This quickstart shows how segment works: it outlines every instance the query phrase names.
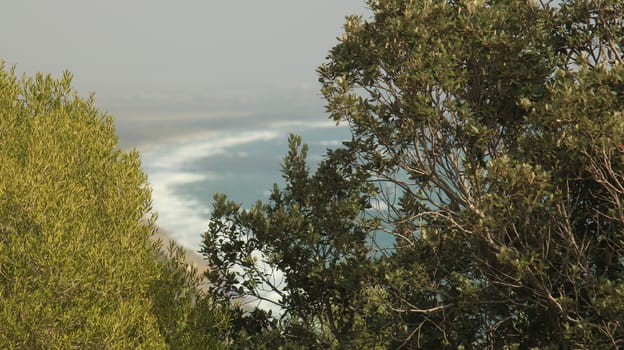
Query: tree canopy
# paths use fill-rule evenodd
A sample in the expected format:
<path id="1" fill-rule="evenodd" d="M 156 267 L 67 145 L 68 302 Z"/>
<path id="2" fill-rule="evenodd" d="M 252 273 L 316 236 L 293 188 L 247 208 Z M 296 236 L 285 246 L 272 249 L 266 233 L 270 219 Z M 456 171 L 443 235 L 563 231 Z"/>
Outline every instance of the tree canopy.
<path id="1" fill-rule="evenodd" d="M 624 346 L 624 118 L 624 6 L 618 0 L 516 1 L 370 0 L 371 18 L 347 17 L 345 32 L 318 71 L 330 118 L 349 125 L 353 136 L 341 149 L 331 151 L 312 176 L 305 164 L 305 151 L 294 138 L 284 164 L 285 189 L 276 188 L 268 201 L 246 210 L 217 196 L 211 226 L 204 236 L 203 254 L 220 269 L 209 275 L 216 285 L 236 285 L 240 292 L 262 297 L 261 287 L 274 289 L 283 312 L 278 320 L 245 328 L 246 336 L 269 345 L 317 348 L 522 348 L 618 348 Z M 378 250 L 374 236 L 391 236 L 394 242 Z M 274 270 L 284 275 L 282 285 L 270 285 Z"/>
<path id="2" fill-rule="evenodd" d="M 144 349 L 191 348 L 197 338 L 202 340 L 203 346 L 224 347 L 227 339 L 227 314 L 215 308 L 193 291 L 196 280 L 181 264 L 180 252 L 173 254 L 169 260 L 159 256 L 158 247 L 150 238 L 156 229 L 150 210 L 151 193 L 137 153 L 118 150 L 112 118 L 94 107 L 93 98 L 83 99 L 71 88 L 71 75 L 67 72 L 58 80 L 40 73 L 33 77 L 17 78 L 12 70 L 6 70 L 0 60 L 0 342 L 3 348 L 36 349 Z"/>

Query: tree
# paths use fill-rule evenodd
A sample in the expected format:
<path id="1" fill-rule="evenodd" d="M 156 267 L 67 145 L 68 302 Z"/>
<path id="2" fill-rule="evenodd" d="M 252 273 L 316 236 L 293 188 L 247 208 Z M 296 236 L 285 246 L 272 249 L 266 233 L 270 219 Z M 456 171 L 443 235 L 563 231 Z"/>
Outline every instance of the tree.
<path id="1" fill-rule="evenodd" d="M 298 323 L 317 339 L 332 339 L 322 344 L 337 347 L 346 344 L 319 319 L 303 322 L 320 299 L 308 291 L 314 270 L 305 270 L 318 257 L 306 253 L 319 247 L 335 252 L 343 242 L 332 237 L 345 237 L 363 253 L 343 255 L 336 260 L 349 269 L 324 269 L 322 284 L 331 290 L 342 279 L 353 278 L 347 293 L 354 301 L 352 337 L 362 337 L 362 347 L 415 348 L 520 348 L 622 348 L 624 341 L 624 208 L 624 118 L 624 6 L 617 0 L 520 1 L 370 0 L 371 18 L 347 17 L 343 36 L 318 71 L 331 119 L 348 123 L 354 137 L 340 150 L 330 152 L 324 164 L 340 164 L 337 184 L 347 181 L 352 204 L 332 206 L 333 198 L 315 195 L 318 186 L 326 193 L 341 193 L 335 183 L 288 169 L 296 157 L 287 156 L 284 167 L 287 186 L 283 192 L 275 191 L 268 206 L 257 205 L 247 212 L 221 199 L 217 201 L 211 226 L 205 237 L 204 252 L 211 261 L 225 264 L 215 281 L 241 282 L 244 290 L 253 293 L 260 274 L 252 263 L 263 258 L 286 275 L 281 302 L 290 321 Z M 372 255 L 368 243 L 381 231 L 394 238 L 393 246 Z M 297 290 L 310 297 L 299 312 L 291 311 Z M 316 227 L 329 220 L 349 226 L 327 226 L 327 230 L 299 229 L 297 225 Z M 322 232 L 323 242 L 302 239 L 306 232 Z M 291 340 L 299 336 L 284 326 L 279 334 Z M 282 212 L 283 197 L 298 204 Z M 343 313 L 334 297 L 328 309 Z M 384 341 L 375 343 L 370 334 L 381 334 Z M 290 273 L 305 277 L 299 285 Z M 368 273 L 354 273 L 361 264 Z"/>
<path id="2" fill-rule="evenodd" d="M 168 347 L 172 349 L 228 349 L 230 343 L 229 334 L 231 327 L 231 311 L 228 305 L 222 307 L 216 304 L 211 297 L 204 292 L 205 279 L 198 273 L 197 268 L 185 262 L 185 250 L 171 241 L 159 259 L 161 269 L 159 277 L 151 286 L 149 292 L 152 303 L 152 311 L 157 319 L 159 329 Z"/>
<path id="3" fill-rule="evenodd" d="M 621 214 L 623 157 L 617 147 L 622 143 L 624 10 L 620 1 L 565 0 L 555 7 L 533 1 L 369 1 L 375 17 L 370 21 L 349 17 L 342 41 L 331 51 L 329 63 L 319 68 L 331 118 L 347 121 L 355 134 L 350 148 L 358 157 L 358 166 L 379 181 L 380 198 L 400 198 L 386 203 L 387 210 L 380 214 L 389 233 L 396 237 L 396 253 L 384 261 L 383 268 L 396 273 L 386 283 L 387 302 L 404 328 L 402 344 L 426 348 L 487 347 L 591 348 L 620 347 L 624 343 L 622 285 L 624 218 Z"/>
<path id="4" fill-rule="evenodd" d="M 367 278 L 370 262 L 367 240 L 373 221 L 361 216 L 368 202 L 369 187 L 360 174 L 351 167 L 352 156 L 342 150 L 331 152 L 319 166 L 315 174 L 310 174 L 306 162 L 307 146 L 303 145 L 300 137 L 292 135 L 289 140 L 290 151 L 284 160 L 283 171 L 287 186 L 281 191 L 276 184 L 268 204 L 259 202 L 248 210 L 241 209 L 239 205 L 226 199 L 225 195 L 216 195 L 210 228 L 205 234 L 201 252 L 215 269 L 209 272 L 213 294 L 223 297 L 223 291 L 234 287 L 239 295 L 250 295 L 254 298 L 277 306 L 281 322 L 275 322 L 262 310 L 257 310 L 251 317 L 241 314 L 238 322 L 243 333 L 235 342 L 240 348 L 259 347 L 330 348 L 353 348 L 363 336 L 361 332 L 365 320 L 360 317 L 359 310 L 363 305 L 363 283 Z M 264 338 L 259 341 L 253 338 L 259 334 Z"/>
<path id="5" fill-rule="evenodd" d="M 192 301 L 185 292 L 192 280 L 188 274 L 179 276 L 186 269 L 174 263 L 178 260 L 158 260 L 158 247 L 150 238 L 155 230 L 154 217 L 150 213 L 150 191 L 145 174 L 141 170 L 138 152 L 127 153 L 117 149 L 112 118 L 96 109 L 92 98 L 83 100 L 71 88 L 71 74 L 65 73 L 59 81 L 39 73 L 33 78 L 18 78 L 0 62 L 0 320 L 0 342 L 3 348 L 38 349 L 58 348 L 161 349 L 177 344 L 171 335 L 183 327 L 166 319 L 174 311 L 179 323 L 186 322 L 194 312 L 188 308 Z M 227 326 L 220 323 L 227 315 L 217 310 L 208 310 L 201 325 L 212 325 L 215 346 L 223 345 Z M 179 312 L 180 305 L 187 308 Z"/>

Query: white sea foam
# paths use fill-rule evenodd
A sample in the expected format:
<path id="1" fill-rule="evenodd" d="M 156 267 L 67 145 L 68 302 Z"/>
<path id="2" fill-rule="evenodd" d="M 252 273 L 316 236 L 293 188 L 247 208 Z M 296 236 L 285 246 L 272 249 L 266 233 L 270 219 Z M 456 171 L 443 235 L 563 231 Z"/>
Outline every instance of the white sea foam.
<path id="1" fill-rule="evenodd" d="M 336 123 L 330 120 L 316 121 L 291 120 L 290 120 L 286 121 L 276 121 L 271 124 L 275 127 L 282 128 L 294 128 L 292 127 L 301 128 L 337 128 Z"/>
<path id="2" fill-rule="evenodd" d="M 247 131 L 221 134 L 214 131 L 204 133 L 200 130 L 187 137 L 168 141 L 150 148 L 143 156 L 143 162 L 153 189 L 153 207 L 159 214 L 157 224 L 170 234 L 172 239 L 190 250 L 199 250 L 201 243 L 201 234 L 207 230 L 210 218 L 209 206 L 200 200 L 181 193 L 179 185 L 187 186 L 200 182 L 219 179 L 219 170 L 195 172 L 189 171 L 189 165 L 209 157 L 237 157 L 242 158 L 253 157 L 254 151 L 236 150 L 237 147 L 259 141 L 268 141 L 285 137 L 292 130 L 318 129 L 335 128 L 335 124 L 330 121 L 317 122 L 297 121 L 274 123 L 270 129 L 258 131 Z M 285 279 L 282 271 L 270 270 L 268 266 L 260 266 L 272 275 L 274 285 L 281 286 Z M 271 303 L 251 299 L 250 302 L 259 303 L 263 309 L 269 309 L 278 314 L 283 311 Z M 262 296 L 274 300 L 280 299 L 278 293 L 266 290 Z M 324 147 L 338 145 L 340 141 L 330 140 L 319 143 Z M 313 153 L 309 158 L 313 161 L 319 161 L 321 156 Z M 261 253 L 255 252 L 255 257 L 262 261 Z M 265 191 L 264 196 L 270 195 L 270 191 Z"/>
<path id="3" fill-rule="evenodd" d="M 197 251 L 201 244 L 201 235 L 207 228 L 210 218 L 210 211 L 196 199 L 183 197 L 176 193 L 175 186 L 197 182 L 209 179 L 217 179 L 218 175 L 211 172 L 201 174 L 185 172 L 180 169 L 184 164 L 201 158 L 225 154 L 230 147 L 261 140 L 270 140 L 281 135 L 275 132 L 253 132 L 221 138 L 220 140 L 211 139 L 201 142 L 191 141 L 186 144 L 170 145 L 161 149 L 169 149 L 158 155 L 154 154 L 146 159 L 146 168 L 150 170 L 149 176 L 153 192 L 153 207 L 158 213 L 158 225 L 167 231 L 171 238 L 186 248 Z M 252 298 L 244 298 L 246 303 L 266 310 L 270 310 L 275 314 L 281 314 L 282 310 L 273 303 Z M 272 283 L 277 286 L 282 286 L 284 282 L 284 276 L 282 272 L 277 270 L 272 270 L 266 265 L 262 264 L 261 268 L 272 275 Z M 279 293 L 267 290 L 261 293 L 262 297 L 275 301 L 279 300 Z M 262 254 L 254 251 L 254 255 L 259 261 L 263 260 Z"/>
<path id="4" fill-rule="evenodd" d="M 226 154 L 228 149 L 237 146 L 248 143 L 259 141 L 266 141 L 274 139 L 282 135 L 278 131 L 268 130 L 256 131 L 225 135 L 213 134 L 209 137 L 201 139 L 194 137 L 189 140 L 176 142 L 172 144 L 163 145 L 159 149 L 149 152 L 154 155 L 152 166 L 167 169 L 175 169 L 186 163 L 189 163 L 199 159 L 219 155 Z M 169 151 L 164 149 L 169 147 Z"/>
<path id="5" fill-rule="evenodd" d="M 196 137 L 161 145 L 144 156 L 143 162 L 148 174 L 153 191 L 153 208 L 159 215 L 158 224 L 171 235 L 173 239 L 188 249 L 196 250 L 200 247 L 201 235 L 207 228 L 209 220 L 209 209 L 197 199 L 182 197 L 176 190 L 175 186 L 213 179 L 217 179 L 218 175 L 212 172 L 193 173 L 183 170 L 183 166 L 203 158 L 226 154 L 230 148 L 257 141 L 266 141 L 274 139 L 281 135 L 278 131 L 265 130 L 226 135 L 210 134 L 213 136 L 200 139 Z"/>
<path id="6" fill-rule="evenodd" d="M 321 146 L 326 147 L 330 146 L 332 147 L 341 146 L 343 141 L 339 140 L 323 140 L 320 142 Z"/>

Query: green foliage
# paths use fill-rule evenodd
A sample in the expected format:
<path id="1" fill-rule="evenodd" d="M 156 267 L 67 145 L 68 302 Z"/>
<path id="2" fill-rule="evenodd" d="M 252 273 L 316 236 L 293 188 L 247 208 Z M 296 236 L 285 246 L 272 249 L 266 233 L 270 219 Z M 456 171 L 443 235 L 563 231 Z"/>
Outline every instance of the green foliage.
<path id="1" fill-rule="evenodd" d="M 127 153 L 117 149 L 112 118 L 95 109 L 92 98 L 83 100 L 70 88 L 71 75 L 66 72 L 60 80 L 39 74 L 32 78 L 18 79 L 1 65 L 0 74 L 0 321 L 0 342 L 2 348 L 37 349 L 162 349 L 190 343 L 181 341 L 185 327 L 173 323 L 180 322 L 194 323 L 193 337 L 210 328 L 214 337 L 227 328 L 218 324 L 224 316 L 214 310 L 201 315 L 197 309 L 208 309 L 207 300 L 197 300 L 196 310 L 190 310 L 187 276 L 170 266 L 176 262 L 158 262 L 158 247 L 149 239 L 155 230 L 154 217 L 149 215 L 151 194 L 136 151 Z"/>
<path id="2" fill-rule="evenodd" d="M 358 154 L 358 166 L 387 184 L 378 186 L 385 198 L 400 196 L 399 202 L 386 202 L 389 210 L 379 215 L 397 238 L 397 251 L 384 262 L 389 307 L 396 311 L 396 324 L 405 329 L 397 344 L 428 348 L 485 347 L 594 348 L 619 347 L 624 339 L 621 291 L 603 292 L 604 285 L 621 285 L 623 264 L 622 170 L 621 148 L 623 97 L 622 27 L 624 11 L 619 1 L 563 1 L 557 8 L 528 1 L 387 1 L 369 1 L 375 17 L 370 21 L 349 17 L 342 40 L 331 52 L 328 63 L 319 69 L 329 110 L 335 121 L 346 120 L 355 133 L 350 149 Z"/>
<path id="3" fill-rule="evenodd" d="M 158 326 L 168 346 L 172 349 L 228 349 L 228 332 L 230 328 L 230 310 L 217 305 L 202 291 L 204 287 L 204 280 L 195 267 L 188 265 L 185 261 L 185 251 L 171 241 L 166 252 L 161 258 L 161 265 L 163 269 L 158 279 L 152 286 L 150 290 L 150 295 L 153 301 L 152 309 L 157 318 Z"/>
<path id="4" fill-rule="evenodd" d="M 299 137 L 291 136 L 289 141 L 290 151 L 284 162 L 283 171 L 287 186 L 281 191 L 276 186 L 267 204 L 258 203 L 249 210 L 242 210 L 237 204 L 226 200 L 225 195 L 216 195 L 210 226 L 204 237 L 202 252 L 215 269 L 208 274 L 213 286 L 213 293 L 218 296 L 224 290 L 237 286 L 238 293 L 276 304 L 282 312 L 279 323 L 261 320 L 267 317 L 259 310 L 255 316 L 256 329 L 250 333 L 250 327 L 240 327 L 250 336 L 264 331 L 264 340 L 274 338 L 276 326 L 283 332 L 273 343 L 286 347 L 291 346 L 323 349 L 332 348 L 353 348 L 362 337 L 363 320 L 357 313 L 362 306 L 362 291 L 369 272 L 370 258 L 367 236 L 375 223 L 361 214 L 368 203 L 369 187 L 358 172 L 348 165 L 353 159 L 351 154 L 341 151 L 330 152 L 314 174 L 310 174 L 305 161 L 307 149 Z M 239 323 L 250 323 L 243 316 Z M 267 295 L 267 290 L 276 296 Z"/>
<path id="5" fill-rule="evenodd" d="M 280 295 L 285 317 L 268 325 L 264 340 L 273 347 L 294 344 L 311 347 L 460 349 L 465 348 L 510 349 L 596 349 L 624 347 L 624 153 L 624 8 L 619 0 L 570 0 L 558 2 L 507 0 L 370 0 L 371 18 L 347 17 L 343 36 L 318 71 L 330 117 L 349 124 L 353 137 L 342 149 L 330 152 L 313 177 L 305 166 L 305 148 L 298 152 L 298 139 L 291 139 L 291 150 L 284 164 L 285 190 L 275 190 L 268 204 L 258 204 L 248 211 L 217 196 L 212 224 L 205 235 L 204 252 L 211 263 L 222 267 L 210 277 L 219 286 L 239 283 L 240 291 L 262 296 L 258 291 L 279 270 L 285 275 L 283 284 L 271 286 Z M 394 247 L 371 254 L 373 235 L 382 231 L 395 237 Z M 268 270 L 258 269 L 258 260 L 268 263 Z"/>

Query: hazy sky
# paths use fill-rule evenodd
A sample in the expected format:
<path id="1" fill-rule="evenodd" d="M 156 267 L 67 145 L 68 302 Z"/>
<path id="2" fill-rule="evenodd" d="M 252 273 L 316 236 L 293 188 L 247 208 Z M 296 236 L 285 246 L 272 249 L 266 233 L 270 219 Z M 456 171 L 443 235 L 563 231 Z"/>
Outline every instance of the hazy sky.
<path id="1" fill-rule="evenodd" d="M 83 94 L 95 91 L 98 104 L 110 109 L 122 109 L 126 106 L 155 103 L 175 110 L 175 105 L 211 103 L 224 106 L 256 100 L 288 101 L 318 99 L 318 86 L 315 68 L 321 63 L 341 32 L 345 15 L 353 13 L 367 14 L 364 0 L 179 0 L 118 0 L 96 1 L 74 0 L 5 0 L 0 13 L 0 56 L 10 65 L 16 64 L 19 72 L 49 72 L 56 75 L 68 68 L 74 75 L 74 85 Z"/>

